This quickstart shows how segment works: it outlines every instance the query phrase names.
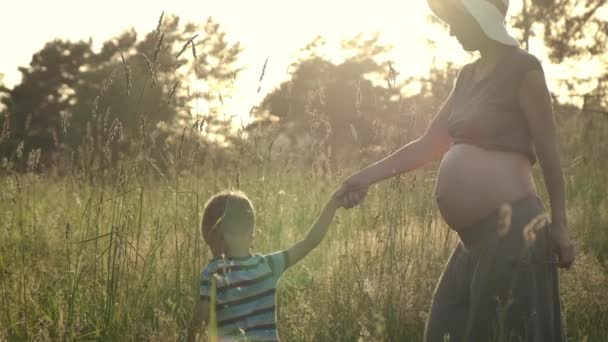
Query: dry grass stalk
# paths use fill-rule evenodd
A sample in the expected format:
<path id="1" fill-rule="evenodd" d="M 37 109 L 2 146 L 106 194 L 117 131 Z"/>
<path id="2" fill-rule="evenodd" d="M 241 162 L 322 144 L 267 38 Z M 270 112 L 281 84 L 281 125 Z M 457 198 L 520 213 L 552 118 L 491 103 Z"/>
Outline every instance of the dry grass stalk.
<path id="1" fill-rule="evenodd" d="M 168 100 L 168 104 L 171 104 L 173 98 L 175 94 L 176 90 L 180 83 L 179 79 L 178 81 L 175 82 L 170 93 Z"/>
<path id="2" fill-rule="evenodd" d="M 126 61 L 122 51 L 121 49 L 120 54 L 122 60 L 125 77 L 126 89 L 127 96 L 130 96 L 131 89 L 132 85 L 131 80 L 132 76 L 130 67 Z"/>
<path id="3" fill-rule="evenodd" d="M 165 37 L 164 31 L 160 36 L 154 50 L 153 55 L 153 65 L 156 65 L 157 62 L 159 57 L 163 42 L 164 42 L 164 35 Z"/>
<path id="4" fill-rule="evenodd" d="M 512 213 L 512 208 L 510 204 L 506 203 L 500 206 L 498 213 L 498 231 L 497 229 L 498 236 L 502 237 L 506 236 L 509 231 L 511 227 Z"/>
<path id="5" fill-rule="evenodd" d="M 535 243 L 536 237 L 536 233 L 545 227 L 547 222 L 548 222 L 548 218 L 546 213 L 542 213 L 533 218 L 523 229 L 523 235 L 527 245 L 529 246 Z"/>
<path id="6" fill-rule="evenodd" d="M 139 56 L 140 55 L 143 57 L 146 64 L 146 66 L 151 77 L 152 81 L 154 85 L 157 85 L 156 74 L 155 70 L 151 62 L 147 56 L 142 52 L 139 52 Z"/>
<path id="7" fill-rule="evenodd" d="M 175 59 L 179 59 L 180 56 L 184 53 L 188 46 L 188 45 L 192 44 L 193 54 L 196 59 L 196 54 L 193 41 L 197 36 L 198 38 L 198 34 L 196 34 L 186 41 L 176 56 Z"/>
<path id="8" fill-rule="evenodd" d="M 163 11 L 160 16 L 159 18 L 155 32 L 155 40 L 157 39 L 159 34 L 160 34 L 165 12 Z"/>
<path id="9" fill-rule="evenodd" d="M 265 71 L 269 60 L 269 57 L 267 57 L 264 63 L 259 79 L 259 85 L 257 90 L 258 94 L 261 90 L 261 83 L 265 75 Z"/>

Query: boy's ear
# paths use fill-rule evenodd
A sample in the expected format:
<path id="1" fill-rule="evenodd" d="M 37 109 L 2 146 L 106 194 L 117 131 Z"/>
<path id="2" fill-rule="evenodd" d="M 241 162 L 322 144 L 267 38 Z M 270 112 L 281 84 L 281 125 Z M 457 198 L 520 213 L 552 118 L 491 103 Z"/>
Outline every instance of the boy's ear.
<path id="1" fill-rule="evenodd" d="M 216 234 L 212 234 L 210 235 L 208 240 L 208 244 L 212 251 L 214 255 L 219 255 L 224 252 L 223 249 L 224 244 L 224 240 L 223 231 L 218 231 L 214 233 Z"/>

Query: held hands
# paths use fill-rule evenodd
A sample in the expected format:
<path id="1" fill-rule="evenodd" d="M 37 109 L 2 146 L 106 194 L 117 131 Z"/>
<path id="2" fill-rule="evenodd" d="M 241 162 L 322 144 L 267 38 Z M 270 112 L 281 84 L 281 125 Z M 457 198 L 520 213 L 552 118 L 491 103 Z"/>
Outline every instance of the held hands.
<path id="1" fill-rule="evenodd" d="M 332 201 L 334 201 L 338 207 L 342 207 L 346 209 L 352 208 L 360 204 L 366 196 L 368 188 L 368 184 L 364 181 L 360 174 L 356 174 L 349 177 L 344 181 L 340 187 L 332 196 Z"/>

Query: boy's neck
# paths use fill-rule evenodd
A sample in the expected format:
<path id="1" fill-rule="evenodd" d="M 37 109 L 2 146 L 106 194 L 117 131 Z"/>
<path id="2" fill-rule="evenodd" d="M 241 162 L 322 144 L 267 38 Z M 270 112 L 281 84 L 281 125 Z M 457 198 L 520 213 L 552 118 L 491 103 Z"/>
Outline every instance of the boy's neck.
<path id="1" fill-rule="evenodd" d="M 230 258 L 245 258 L 250 257 L 253 255 L 248 251 L 244 251 L 240 253 L 229 253 L 228 256 Z"/>
<path id="2" fill-rule="evenodd" d="M 226 259 L 242 259 L 251 257 L 253 255 L 248 251 L 242 251 L 240 252 L 226 253 L 225 256 Z M 214 255 L 214 258 L 217 259 L 221 259 L 222 257 L 222 255 Z"/>

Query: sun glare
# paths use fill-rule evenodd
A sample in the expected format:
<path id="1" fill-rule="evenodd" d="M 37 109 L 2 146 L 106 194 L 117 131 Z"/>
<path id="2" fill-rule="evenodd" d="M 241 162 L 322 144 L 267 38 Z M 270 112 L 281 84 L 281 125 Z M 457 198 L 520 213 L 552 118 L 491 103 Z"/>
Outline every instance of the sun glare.
<path id="1" fill-rule="evenodd" d="M 317 37 L 322 37 L 327 43 L 321 51 L 327 59 L 338 62 L 345 57 L 345 52 L 340 46 L 342 40 L 353 38 L 359 34 L 369 37 L 378 32 L 381 44 L 393 47 L 381 58 L 391 61 L 401 77 L 420 76 L 427 72 L 432 64 L 442 60 L 436 55 L 439 50 L 452 59 L 456 50 L 456 58 L 463 56 L 446 34 L 442 27 L 430 23 L 428 19 L 430 12 L 424 1 L 393 1 L 383 0 L 372 3 L 360 2 L 332 1 L 330 2 L 316 0 L 303 3 L 286 3 L 282 1 L 264 1 L 246 4 L 239 12 L 225 12 L 230 3 L 215 3 L 210 5 L 210 10 L 218 13 L 217 21 L 228 23 L 227 29 L 229 37 L 241 41 L 245 50 L 243 60 L 246 68 L 242 73 L 237 83 L 238 90 L 230 101 L 231 105 L 227 110 L 235 114 L 239 122 L 248 122 L 250 109 L 263 100 L 264 95 L 289 77 L 290 65 L 300 57 L 302 48 Z M 263 79 L 258 81 L 266 58 L 268 60 Z M 435 43 L 446 41 L 446 46 Z"/>
<path id="2" fill-rule="evenodd" d="M 33 53 L 54 38 L 77 40 L 91 38 L 96 46 L 123 31 L 132 28 L 141 34 L 154 29 L 159 15 L 162 11 L 179 16 L 184 21 L 204 22 L 208 17 L 212 17 L 222 26 L 231 42 L 240 42 L 244 50 L 240 60 L 244 68 L 235 83 L 235 92 L 229 97 L 224 98 L 224 109 L 228 116 L 236 117 L 239 125 L 248 123 L 250 110 L 262 101 L 265 95 L 283 81 L 289 78 L 289 66 L 297 59 L 302 48 L 316 37 L 321 36 L 326 40 L 325 57 L 335 61 L 344 57 L 344 51 L 340 47 L 340 42 L 360 34 L 368 36 L 379 33 L 380 44 L 392 46 L 392 50 L 382 57 L 390 61 L 402 78 L 424 74 L 434 63 L 438 63 L 440 54 L 453 61 L 455 52 L 459 51 L 440 26 L 430 24 L 428 20 L 430 13 L 425 1 L 411 1 L 379 0 L 374 2 L 352 1 L 332 1 L 312 0 L 304 2 L 290 2 L 275 0 L 247 1 L 228 0 L 224 1 L 134 1 L 126 3 L 115 0 L 107 0 L 103 6 L 92 8 L 70 0 L 62 0 L 53 5 L 66 9 L 51 17 L 44 15 L 45 11 L 31 12 L 26 0 L 10 9 L 17 14 L 8 16 L 8 20 L 0 23 L 2 31 L 8 32 L 10 28 L 20 26 L 18 19 L 26 14 L 39 24 L 23 30 L 22 34 L 8 37 L 8 43 L 15 53 L 0 55 L 1 73 L 5 75 L 4 81 L 9 85 L 17 84 L 21 77 L 16 67 L 28 65 Z M 260 74 L 267 58 L 268 62 L 261 83 Z M 429 41 L 446 43 L 432 45 Z M 115 15 L 120 7 L 120 18 Z M 79 30 L 73 30 L 75 24 Z"/>

